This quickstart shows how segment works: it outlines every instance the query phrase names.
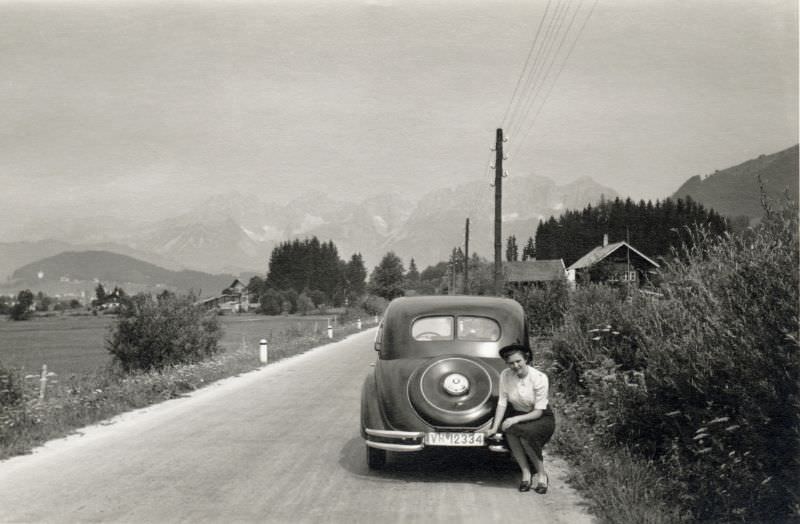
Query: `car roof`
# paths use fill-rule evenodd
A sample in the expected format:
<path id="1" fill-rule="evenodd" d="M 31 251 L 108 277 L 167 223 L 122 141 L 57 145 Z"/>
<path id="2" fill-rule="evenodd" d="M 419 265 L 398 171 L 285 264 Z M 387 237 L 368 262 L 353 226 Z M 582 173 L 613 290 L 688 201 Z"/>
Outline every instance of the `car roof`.
<path id="1" fill-rule="evenodd" d="M 443 313 L 458 314 L 456 313 L 473 314 L 500 310 L 508 313 L 524 314 L 520 304 L 513 299 L 498 297 L 455 295 L 446 295 L 444 296 L 418 296 L 397 298 L 391 302 L 386 312 L 387 316 L 391 314 L 412 315 L 419 315 Z"/>

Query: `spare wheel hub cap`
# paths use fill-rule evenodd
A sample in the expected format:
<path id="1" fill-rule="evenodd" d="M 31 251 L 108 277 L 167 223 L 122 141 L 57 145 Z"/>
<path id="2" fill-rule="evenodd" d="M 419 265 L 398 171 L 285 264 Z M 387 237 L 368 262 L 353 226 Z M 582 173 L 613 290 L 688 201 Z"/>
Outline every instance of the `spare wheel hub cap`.
<path id="1" fill-rule="evenodd" d="M 457 373 L 453 373 L 445 376 L 443 383 L 444 390 L 449 394 L 455 396 L 465 394 L 469 389 L 469 380 L 464 375 Z"/>

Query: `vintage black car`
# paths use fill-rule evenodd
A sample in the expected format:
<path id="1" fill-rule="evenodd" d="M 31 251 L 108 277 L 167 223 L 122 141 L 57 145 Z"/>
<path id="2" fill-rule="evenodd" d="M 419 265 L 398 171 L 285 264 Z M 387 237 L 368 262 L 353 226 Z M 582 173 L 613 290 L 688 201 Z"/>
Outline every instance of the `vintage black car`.
<path id="1" fill-rule="evenodd" d="M 373 370 L 363 384 L 361 410 L 361 435 L 365 439 L 368 465 L 374 469 L 384 467 L 388 452 L 416 452 L 428 447 L 481 447 L 500 452 L 507 451 L 502 441 L 485 438 L 484 433 L 489 427 L 497 401 L 499 374 L 505 366 L 497 351 L 502 347 L 511 344 L 529 345 L 527 324 L 523 308 L 514 299 L 468 296 L 426 296 L 397 298 L 389 304 L 376 334 L 375 349 L 379 355 Z"/>

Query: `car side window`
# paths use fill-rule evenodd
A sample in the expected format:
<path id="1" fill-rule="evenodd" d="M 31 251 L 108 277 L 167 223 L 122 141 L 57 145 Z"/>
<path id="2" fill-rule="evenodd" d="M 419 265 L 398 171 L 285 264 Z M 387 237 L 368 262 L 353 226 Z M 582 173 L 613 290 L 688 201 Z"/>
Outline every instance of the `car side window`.
<path id="1" fill-rule="evenodd" d="M 500 326 L 495 320 L 483 317 L 459 316 L 457 324 L 457 338 L 461 340 L 476 341 L 497 341 L 500 337 Z"/>
<path id="2" fill-rule="evenodd" d="M 412 336 L 414 340 L 422 341 L 443 340 L 452 340 L 454 331 L 453 327 L 454 321 L 453 317 L 447 316 L 439 316 L 435 317 L 425 317 L 415 320 L 412 325 Z"/>

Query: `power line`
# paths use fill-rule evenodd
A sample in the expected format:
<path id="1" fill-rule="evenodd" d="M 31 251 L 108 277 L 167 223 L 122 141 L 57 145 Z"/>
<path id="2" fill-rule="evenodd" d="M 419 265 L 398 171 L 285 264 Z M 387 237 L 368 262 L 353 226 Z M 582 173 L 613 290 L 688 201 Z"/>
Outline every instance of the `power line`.
<path id="1" fill-rule="evenodd" d="M 557 32 L 557 24 L 568 5 L 565 1 L 559 1 L 549 19 L 535 56 L 531 66 L 526 73 L 522 93 L 516 101 L 516 106 L 508 122 L 508 126 L 513 136 L 518 128 L 518 119 L 520 112 L 520 107 L 524 107 L 525 103 L 531 95 L 532 86 L 536 84 L 537 76 L 548 53 L 551 47 L 551 43 L 554 39 Z M 544 22 L 548 16 L 546 12 L 542 20 Z"/>
<path id="2" fill-rule="evenodd" d="M 521 71 L 511 98 L 501 121 L 501 124 L 505 125 L 509 112 L 513 104 L 523 78 L 528 68 L 529 62 L 537 43 L 545 19 L 549 10 L 552 0 L 548 0 L 543 17 L 541 19 L 538 26 L 524 65 Z"/>
<path id="3" fill-rule="evenodd" d="M 564 45 L 566 38 L 571 30 L 580 7 L 582 0 L 574 11 L 565 31 L 564 30 L 555 51 L 550 54 L 547 58 L 547 63 L 546 68 L 535 88 L 532 91 L 532 95 L 525 106 L 525 110 L 515 134 L 519 132 L 523 127 L 525 122 L 530 114 L 531 108 L 535 106 L 535 102 L 539 97 L 541 93 L 541 89 L 546 85 L 554 64 L 556 61 Z M 565 9 L 564 16 L 560 22 L 561 24 L 565 20 L 567 11 Z"/>
<path id="4" fill-rule="evenodd" d="M 561 63 L 561 65 L 556 75 L 538 109 L 522 137 L 517 143 L 514 154 L 518 152 L 525 140 L 532 130 L 552 91 L 565 67 L 567 62 L 575 48 L 587 25 L 599 0 L 595 0 L 582 24 L 565 57 Z"/>

